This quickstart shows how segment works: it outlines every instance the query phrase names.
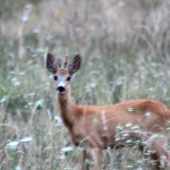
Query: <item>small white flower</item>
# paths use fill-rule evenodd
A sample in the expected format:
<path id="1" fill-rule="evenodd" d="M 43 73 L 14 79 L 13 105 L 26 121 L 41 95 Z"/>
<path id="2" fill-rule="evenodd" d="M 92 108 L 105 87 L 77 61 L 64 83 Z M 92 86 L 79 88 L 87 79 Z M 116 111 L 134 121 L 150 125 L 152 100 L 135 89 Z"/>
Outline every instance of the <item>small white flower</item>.
<path id="1" fill-rule="evenodd" d="M 139 126 L 138 125 L 136 126 L 131 127 L 131 129 L 139 129 Z"/>
<path id="2" fill-rule="evenodd" d="M 6 98 L 2 98 L 0 101 L 0 103 L 4 103 L 7 99 Z"/>
<path id="3" fill-rule="evenodd" d="M 130 127 L 131 126 L 130 122 L 129 124 L 126 124 L 126 127 Z"/>
<path id="4" fill-rule="evenodd" d="M 134 146 L 132 147 L 133 149 L 138 148 L 138 146 Z"/>
<path id="5" fill-rule="evenodd" d="M 151 87 L 147 90 L 150 91 L 154 91 L 154 89 L 155 88 Z"/>
<path id="6" fill-rule="evenodd" d="M 73 147 L 71 146 L 67 146 L 69 147 L 65 147 L 60 150 L 63 152 L 68 152 L 73 150 Z"/>
<path id="7" fill-rule="evenodd" d="M 163 155 L 163 156 L 160 157 L 160 159 L 166 159 L 167 157 Z"/>
<path id="8" fill-rule="evenodd" d="M 18 165 L 19 166 L 15 167 L 15 170 L 21 170 L 21 167 Z"/>
<path id="9" fill-rule="evenodd" d="M 61 126 L 62 124 L 62 120 L 59 116 L 55 116 L 54 118 L 56 122 L 55 126 Z"/>
<path id="10" fill-rule="evenodd" d="M 93 89 L 94 87 L 95 89 L 96 85 L 95 83 L 91 83 L 90 85 Z"/>
<path id="11" fill-rule="evenodd" d="M 151 112 L 146 112 L 145 116 L 148 116 L 148 118 L 151 114 Z"/>
<path id="12" fill-rule="evenodd" d="M 25 72 L 20 72 L 20 75 L 25 75 Z"/>
<path id="13" fill-rule="evenodd" d="M 131 165 L 129 165 L 125 167 L 129 168 L 133 168 L 133 166 Z"/>
<path id="14" fill-rule="evenodd" d="M 13 82 L 17 81 L 17 79 L 18 78 L 14 77 L 12 79 Z"/>
<path id="15" fill-rule="evenodd" d="M 146 142 L 142 142 L 143 145 L 146 145 L 148 143 Z"/>
<path id="16" fill-rule="evenodd" d="M 19 143 L 18 141 L 13 141 L 11 142 L 6 145 L 7 147 L 13 149 L 11 150 L 16 150 L 16 148 Z"/>
<path id="17" fill-rule="evenodd" d="M 142 163 L 142 161 L 141 160 L 137 160 L 137 163 Z"/>
<path id="18" fill-rule="evenodd" d="M 120 138 L 116 138 L 115 141 L 120 141 Z"/>
<path id="19" fill-rule="evenodd" d="M 20 82 L 18 81 L 14 83 L 14 86 L 19 86 L 20 84 Z"/>
<path id="20" fill-rule="evenodd" d="M 131 107 L 127 108 L 127 111 L 131 111 L 129 112 L 133 111 L 133 108 L 129 108 Z"/>
<path id="21" fill-rule="evenodd" d="M 22 20 L 23 22 L 27 22 L 29 19 L 30 18 L 26 15 L 23 15 Z"/>
<path id="22" fill-rule="evenodd" d="M 127 137 L 125 136 L 129 136 L 129 134 L 123 134 L 122 136 Z"/>
<path id="23" fill-rule="evenodd" d="M 157 64 L 154 62 L 151 63 L 152 66 L 156 66 Z"/>
<path id="24" fill-rule="evenodd" d="M 127 140 L 126 143 L 132 143 L 132 140 Z"/>
<path id="25" fill-rule="evenodd" d="M 31 4 L 27 4 L 26 3 L 25 8 L 28 9 L 32 8 L 33 5 Z"/>
<path id="26" fill-rule="evenodd" d="M 36 94 L 33 92 L 28 94 L 31 96 L 34 96 Z"/>
<path id="27" fill-rule="evenodd" d="M 147 150 L 147 153 L 155 153 L 155 151 L 149 150 Z"/>
<path id="28" fill-rule="evenodd" d="M 10 71 L 10 74 L 15 74 L 15 72 L 14 71 Z"/>
<path id="29" fill-rule="evenodd" d="M 18 141 L 23 142 L 28 142 L 32 141 L 33 138 L 31 137 L 28 137 L 24 138 Z"/>

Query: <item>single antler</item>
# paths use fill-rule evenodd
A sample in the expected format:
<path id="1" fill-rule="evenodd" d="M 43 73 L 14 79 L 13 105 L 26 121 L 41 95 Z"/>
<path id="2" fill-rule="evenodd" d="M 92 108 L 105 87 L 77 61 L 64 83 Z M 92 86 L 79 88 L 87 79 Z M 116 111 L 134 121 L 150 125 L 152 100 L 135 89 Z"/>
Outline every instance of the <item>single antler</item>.
<path id="1" fill-rule="evenodd" d="M 67 68 L 68 58 L 68 54 L 66 54 L 65 59 L 64 68 Z"/>

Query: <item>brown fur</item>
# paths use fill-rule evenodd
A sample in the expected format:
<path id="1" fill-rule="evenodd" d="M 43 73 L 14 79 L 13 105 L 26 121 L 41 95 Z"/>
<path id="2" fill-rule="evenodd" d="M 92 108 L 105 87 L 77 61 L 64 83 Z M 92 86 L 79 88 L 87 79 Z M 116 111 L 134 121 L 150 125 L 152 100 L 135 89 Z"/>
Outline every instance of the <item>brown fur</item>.
<path id="1" fill-rule="evenodd" d="M 149 150 L 156 151 L 150 156 L 154 160 L 158 160 L 154 168 L 155 169 L 159 169 L 159 165 L 160 166 L 165 169 L 169 164 L 170 158 L 168 153 L 164 147 L 168 134 L 166 130 L 166 123 L 170 118 L 170 111 L 162 104 L 158 102 L 151 100 L 140 100 L 130 101 L 110 106 L 79 106 L 74 104 L 71 99 L 70 94 L 69 82 L 67 82 L 65 86 L 66 90 L 65 94 L 59 94 L 58 99 L 61 115 L 64 123 L 67 128 L 72 141 L 75 146 L 79 146 L 84 147 L 85 151 L 83 153 L 83 161 L 82 170 L 86 170 L 85 163 L 85 159 L 88 159 L 92 162 L 94 162 L 94 167 L 91 167 L 91 170 L 100 170 L 100 157 L 102 149 L 104 149 L 110 146 L 112 147 L 123 146 L 129 146 L 134 145 L 134 141 L 141 140 L 141 142 L 146 142 L 146 145 L 139 144 L 139 147 L 142 152 L 146 152 Z M 71 76 L 73 71 L 65 69 L 65 74 L 63 74 L 63 69 L 59 68 L 55 74 L 59 77 L 65 77 Z M 74 67 L 74 62 L 72 62 L 70 67 Z M 166 156 L 166 159 L 159 158 L 162 156 Z M 78 70 L 78 69 L 73 68 L 74 72 Z M 57 81 L 56 86 L 57 88 Z"/>

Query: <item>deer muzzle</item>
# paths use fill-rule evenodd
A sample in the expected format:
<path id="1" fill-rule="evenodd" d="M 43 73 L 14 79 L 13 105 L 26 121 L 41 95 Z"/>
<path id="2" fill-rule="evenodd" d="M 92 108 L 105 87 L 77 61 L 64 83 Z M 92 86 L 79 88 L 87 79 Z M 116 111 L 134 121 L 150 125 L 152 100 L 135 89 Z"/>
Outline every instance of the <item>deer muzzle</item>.
<path id="1" fill-rule="evenodd" d="M 61 86 L 60 85 L 57 89 L 57 92 L 60 93 L 64 93 L 65 91 L 65 87 Z"/>
<path id="2" fill-rule="evenodd" d="M 65 86 L 65 84 L 63 80 L 61 80 L 58 85 L 57 90 L 58 93 L 64 93 L 66 91 Z"/>

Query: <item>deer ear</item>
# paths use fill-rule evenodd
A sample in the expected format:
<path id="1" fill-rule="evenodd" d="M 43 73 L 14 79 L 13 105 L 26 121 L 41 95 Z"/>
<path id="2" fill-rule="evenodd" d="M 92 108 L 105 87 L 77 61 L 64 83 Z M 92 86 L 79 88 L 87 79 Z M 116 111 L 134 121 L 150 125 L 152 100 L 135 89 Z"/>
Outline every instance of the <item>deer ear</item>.
<path id="1" fill-rule="evenodd" d="M 76 55 L 72 61 L 70 62 L 69 67 L 69 73 L 72 75 L 79 70 L 79 69 L 81 65 L 81 59 L 80 55 Z"/>
<path id="2" fill-rule="evenodd" d="M 51 72 L 53 74 L 55 74 L 57 71 L 57 63 L 53 57 L 50 53 L 47 54 L 46 67 L 50 73 Z"/>

